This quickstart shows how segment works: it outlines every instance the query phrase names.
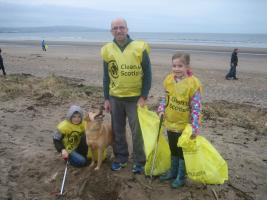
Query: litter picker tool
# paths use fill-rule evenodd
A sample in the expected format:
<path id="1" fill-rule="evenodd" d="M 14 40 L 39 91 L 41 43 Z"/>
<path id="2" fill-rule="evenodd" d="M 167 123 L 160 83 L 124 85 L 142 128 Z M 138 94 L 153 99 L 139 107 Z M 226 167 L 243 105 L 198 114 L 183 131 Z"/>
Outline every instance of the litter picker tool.
<path id="1" fill-rule="evenodd" d="M 66 164 L 63 178 L 60 192 L 60 196 L 64 195 L 63 194 L 65 182 L 67 173 L 68 166 L 69 162 L 67 158 L 66 160 Z"/>
<path id="2" fill-rule="evenodd" d="M 152 183 L 153 174 L 154 170 L 156 157 L 158 146 L 159 138 L 160 134 L 163 121 L 163 115 L 160 116 L 160 121 L 159 126 L 157 138 L 155 146 L 153 158 L 152 163 L 150 174 L 150 183 Z"/>

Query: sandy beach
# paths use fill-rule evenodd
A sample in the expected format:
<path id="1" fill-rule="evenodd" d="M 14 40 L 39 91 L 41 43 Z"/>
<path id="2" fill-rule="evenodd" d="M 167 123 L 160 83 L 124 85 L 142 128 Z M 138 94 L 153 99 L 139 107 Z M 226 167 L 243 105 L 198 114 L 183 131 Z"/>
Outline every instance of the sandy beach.
<path id="1" fill-rule="evenodd" d="M 184 51 L 190 53 L 193 72 L 201 80 L 204 90 L 204 122 L 200 133 L 208 139 L 221 154 L 228 164 L 229 172 L 229 180 L 222 185 L 203 185 L 187 181 L 186 186 L 178 190 L 171 190 L 168 183 L 161 183 L 156 178 L 151 185 L 145 176 L 132 176 L 130 166 L 120 172 L 115 173 L 110 170 L 110 158 L 106 161 L 100 171 L 96 172 L 88 168 L 78 169 L 70 167 L 66 184 L 65 199 L 103 199 L 125 200 L 138 199 L 142 200 L 151 199 L 157 200 L 182 199 L 253 199 L 262 200 L 266 198 L 267 176 L 267 49 L 247 48 L 240 48 L 239 59 L 237 74 L 238 80 L 225 80 L 225 76 L 229 69 L 229 64 L 232 48 L 224 47 L 189 46 L 182 45 L 152 44 L 150 57 L 152 65 L 153 81 L 148 101 L 148 105 L 153 108 L 157 105 L 159 97 L 163 95 L 162 81 L 171 69 L 171 56 L 176 51 Z M 38 41 L 0 41 L 7 77 L 0 76 L 0 123 L 1 129 L 0 152 L 1 157 L 0 166 L 0 199 L 56 199 L 56 194 L 60 187 L 65 165 L 54 149 L 52 141 L 52 136 L 58 122 L 63 119 L 69 106 L 73 104 L 77 104 L 88 110 L 102 103 L 102 80 L 103 72 L 100 51 L 102 43 L 52 42 L 48 43 L 48 51 L 43 52 Z M 58 93 L 65 86 L 68 90 Z M 70 95 L 72 92 L 78 96 Z"/>
<path id="2" fill-rule="evenodd" d="M 184 51 L 191 54 L 191 64 L 195 74 L 199 77 L 203 84 L 205 89 L 205 97 L 207 101 L 218 100 L 229 100 L 236 103 L 247 102 L 253 104 L 267 105 L 267 100 L 266 84 L 267 64 L 267 49 L 241 48 L 239 56 L 239 65 L 237 69 L 237 75 L 241 79 L 236 82 L 223 80 L 229 69 L 229 64 L 232 48 L 222 47 L 186 46 L 168 45 L 160 45 L 156 44 L 151 46 L 152 50 L 151 55 L 151 59 L 153 74 L 153 82 L 151 94 L 154 96 L 158 94 L 165 76 L 170 70 L 172 54 L 176 51 Z M 101 86 L 102 82 L 102 61 L 100 55 L 100 49 L 103 44 L 97 43 L 51 42 L 47 52 L 43 52 L 40 47 L 38 42 L 28 41 L 14 43 L 2 41 L 0 44 L 3 49 L 3 55 L 5 62 L 7 73 L 27 73 L 41 77 L 45 77 L 49 74 L 53 73 L 57 75 L 83 79 L 85 83 L 92 85 Z"/>

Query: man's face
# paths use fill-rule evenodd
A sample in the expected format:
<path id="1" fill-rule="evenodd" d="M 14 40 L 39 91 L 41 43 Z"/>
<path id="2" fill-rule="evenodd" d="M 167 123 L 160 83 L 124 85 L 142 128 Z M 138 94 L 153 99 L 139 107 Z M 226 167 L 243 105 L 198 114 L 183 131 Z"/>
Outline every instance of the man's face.
<path id="1" fill-rule="evenodd" d="M 128 32 L 128 30 L 127 26 L 125 22 L 121 20 L 116 20 L 118 21 L 114 21 L 111 26 L 111 32 L 117 42 L 121 42 L 122 43 L 126 40 Z"/>

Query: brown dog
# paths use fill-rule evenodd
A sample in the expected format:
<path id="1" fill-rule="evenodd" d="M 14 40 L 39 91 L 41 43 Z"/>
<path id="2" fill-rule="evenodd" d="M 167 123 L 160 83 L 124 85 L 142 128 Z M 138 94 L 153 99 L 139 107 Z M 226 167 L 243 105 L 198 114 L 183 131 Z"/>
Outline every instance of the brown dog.
<path id="1" fill-rule="evenodd" d="M 94 166 L 97 159 L 97 165 L 94 170 L 99 170 L 102 163 L 103 157 L 104 152 L 107 147 L 112 144 L 112 134 L 111 123 L 104 122 L 103 118 L 104 116 L 102 112 L 104 112 L 101 110 L 97 113 L 89 112 L 85 118 L 86 122 L 86 127 L 85 131 L 86 135 L 86 140 L 89 147 L 92 151 L 92 161 L 90 165 L 90 168 Z M 97 151 L 98 158 L 95 157 Z"/>

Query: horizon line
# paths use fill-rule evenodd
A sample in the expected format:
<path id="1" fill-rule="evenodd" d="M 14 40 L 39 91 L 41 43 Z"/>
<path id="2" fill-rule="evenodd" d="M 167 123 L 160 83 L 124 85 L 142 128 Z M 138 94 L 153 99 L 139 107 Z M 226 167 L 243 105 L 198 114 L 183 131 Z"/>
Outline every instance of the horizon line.
<path id="1" fill-rule="evenodd" d="M 110 31 L 109 29 L 92 27 L 87 26 L 73 25 L 47 25 L 45 26 L 0 26 L 0 33 L 10 33 L 8 32 L 2 32 L 1 29 L 33 29 L 54 28 L 72 28 L 70 27 L 89 29 L 101 31 L 106 32 L 106 31 L 109 32 Z M 130 31 L 130 33 L 171 33 L 190 34 L 230 34 L 256 34 L 267 35 L 267 31 L 266 33 L 258 32 L 248 32 L 244 33 L 236 32 L 203 32 L 197 31 L 187 32 L 182 32 L 176 31 L 178 32 L 172 31 Z M 77 32 L 79 32 L 78 30 Z"/>

